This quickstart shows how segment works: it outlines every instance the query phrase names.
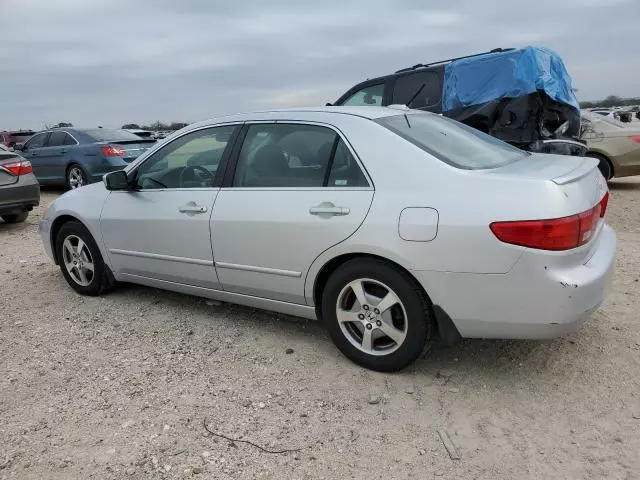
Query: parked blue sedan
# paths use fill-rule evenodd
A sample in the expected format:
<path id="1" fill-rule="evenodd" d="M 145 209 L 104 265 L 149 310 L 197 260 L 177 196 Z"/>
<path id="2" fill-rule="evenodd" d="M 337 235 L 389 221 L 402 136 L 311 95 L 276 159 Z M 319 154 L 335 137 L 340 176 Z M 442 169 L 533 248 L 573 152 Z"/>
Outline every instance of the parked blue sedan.
<path id="1" fill-rule="evenodd" d="M 65 185 L 70 189 L 78 188 L 86 184 L 100 181 L 105 173 L 122 169 L 155 143 L 154 139 L 143 139 L 127 131 L 99 128 L 91 129 L 57 128 L 35 134 L 21 147 L 22 155 L 32 163 L 34 173 L 41 185 Z"/>

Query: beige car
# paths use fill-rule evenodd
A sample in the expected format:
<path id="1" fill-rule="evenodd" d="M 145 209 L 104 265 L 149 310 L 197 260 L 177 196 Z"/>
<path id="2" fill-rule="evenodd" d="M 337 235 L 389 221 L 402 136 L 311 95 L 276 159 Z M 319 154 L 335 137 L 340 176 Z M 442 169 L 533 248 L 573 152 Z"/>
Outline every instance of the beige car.
<path id="1" fill-rule="evenodd" d="M 617 177 L 640 175 L 640 128 L 631 123 L 623 123 L 609 117 L 596 114 L 586 111 L 582 111 L 581 116 L 583 133 L 582 138 L 587 141 L 588 152 L 587 156 L 596 158 L 600 161 L 599 168 L 607 180 Z"/>

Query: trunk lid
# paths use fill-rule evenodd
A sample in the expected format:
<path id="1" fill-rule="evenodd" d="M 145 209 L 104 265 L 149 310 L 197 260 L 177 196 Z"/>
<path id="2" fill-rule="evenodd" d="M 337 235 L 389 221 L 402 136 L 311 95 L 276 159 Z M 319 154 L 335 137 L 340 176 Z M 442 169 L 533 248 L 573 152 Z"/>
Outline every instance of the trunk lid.
<path id="1" fill-rule="evenodd" d="M 151 148 L 156 142 L 156 140 L 150 139 L 141 139 L 137 140 L 127 140 L 111 142 L 103 142 L 104 145 L 116 145 L 122 147 L 125 152 L 122 158 L 126 162 L 130 163 L 147 150 Z"/>
<path id="2" fill-rule="evenodd" d="M 605 194 L 607 190 L 607 185 L 598 168 L 598 160 L 593 158 L 558 155 L 552 155 L 535 153 L 518 161 L 490 171 L 492 174 L 523 179 L 550 181 L 556 184 L 577 209 L 575 213 L 585 211 L 597 204 Z"/>

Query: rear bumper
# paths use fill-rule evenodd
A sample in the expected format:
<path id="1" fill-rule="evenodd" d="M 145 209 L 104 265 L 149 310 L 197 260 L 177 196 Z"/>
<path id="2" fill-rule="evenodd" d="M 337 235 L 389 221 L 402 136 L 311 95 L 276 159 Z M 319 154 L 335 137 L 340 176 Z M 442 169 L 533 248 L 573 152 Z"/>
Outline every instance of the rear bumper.
<path id="1" fill-rule="evenodd" d="M 26 210 L 30 210 L 35 206 L 39 205 L 40 197 L 40 187 L 36 177 L 32 174 L 19 176 L 18 182 L 13 184 L 0 187 L 0 215 L 5 214 L 12 214 L 19 213 Z"/>
<path id="2" fill-rule="evenodd" d="M 482 274 L 435 272 L 413 272 L 428 292 L 433 302 L 444 310 L 452 320 L 462 337 L 479 338 L 541 339 L 554 337 L 573 331 L 601 305 L 612 279 L 615 259 L 616 236 L 613 230 L 605 223 L 590 258 L 582 265 L 566 267 L 549 267 L 536 255 L 524 256 L 508 274 Z"/>

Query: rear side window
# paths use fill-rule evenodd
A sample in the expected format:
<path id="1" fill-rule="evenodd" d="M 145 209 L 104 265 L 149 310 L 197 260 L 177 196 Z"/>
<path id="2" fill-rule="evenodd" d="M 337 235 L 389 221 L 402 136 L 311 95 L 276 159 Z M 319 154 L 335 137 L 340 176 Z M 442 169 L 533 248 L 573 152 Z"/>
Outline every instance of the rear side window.
<path id="1" fill-rule="evenodd" d="M 510 163 L 529 154 L 476 129 L 442 116 L 428 113 L 412 113 L 381 118 L 376 121 L 401 137 L 441 160 L 455 167 L 469 170 L 495 168 Z"/>
<path id="2" fill-rule="evenodd" d="M 384 84 L 378 84 L 376 85 L 368 86 L 358 91 L 349 97 L 342 105 L 347 106 L 381 106 L 384 92 Z"/>
<path id="3" fill-rule="evenodd" d="M 65 140 L 67 135 L 65 132 L 57 131 L 55 131 L 51 133 L 48 144 L 49 147 L 62 146 L 65 144 Z"/>
<path id="4" fill-rule="evenodd" d="M 332 187 L 367 187 L 368 183 L 357 162 L 336 132 L 329 128 L 315 125 L 293 124 L 257 124 L 249 126 L 237 163 L 234 179 L 234 186 L 254 188 L 321 188 L 325 186 Z"/>
<path id="5" fill-rule="evenodd" d="M 439 74 L 431 71 L 414 73 L 396 78 L 393 96 L 393 104 L 405 104 L 411 108 L 420 109 L 432 107 L 439 105 L 442 97 L 442 91 L 441 80 Z"/>
<path id="6" fill-rule="evenodd" d="M 65 138 L 64 145 L 69 146 L 77 145 L 77 141 L 70 135 L 67 133 L 65 136 Z"/>

